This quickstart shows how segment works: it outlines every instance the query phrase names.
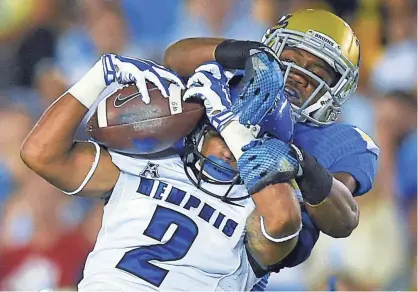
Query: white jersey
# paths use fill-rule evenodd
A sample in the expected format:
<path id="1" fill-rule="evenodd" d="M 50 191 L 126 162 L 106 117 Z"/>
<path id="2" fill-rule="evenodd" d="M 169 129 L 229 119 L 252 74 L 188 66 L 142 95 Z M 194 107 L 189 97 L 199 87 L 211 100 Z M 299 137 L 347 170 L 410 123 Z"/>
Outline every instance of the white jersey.
<path id="1" fill-rule="evenodd" d="M 111 152 L 112 160 L 121 171 L 120 176 L 108 202 L 105 206 L 101 229 L 94 249 L 89 255 L 85 265 L 84 276 L 78 287 L 79 291 L 103 290 L 134 291 L 159 290 L 192 291 L 203 290 L 209 291 L 222 290 L 235 291 L 250 290 L 259 280 L 254 274 L 247 257 L 244 241 L 246 219 L 255 207 L 251 199 L 237 201 L 241 206 L 228 204 L 205 193 L 198 189 L 190 182 L 185 174 L 182 161 L 178 156 L 157 160 L 137 159 Z M 247 192 L 243 185 L 233 187 L 231 196 L 244 196 Z M 212 192 L 223 195 L 229 186 L 210 185 Z"/>

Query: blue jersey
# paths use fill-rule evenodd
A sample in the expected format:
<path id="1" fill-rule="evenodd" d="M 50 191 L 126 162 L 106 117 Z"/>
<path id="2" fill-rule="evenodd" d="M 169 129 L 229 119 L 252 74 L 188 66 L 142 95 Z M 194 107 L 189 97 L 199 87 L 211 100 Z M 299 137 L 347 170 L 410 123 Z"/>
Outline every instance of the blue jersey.
<path id="1" fill-rule="evenodd" d="M 355 196 L 364 194 L 370 190 L 376 174 L 377 164 L 377 160 L 379 153 L 379 149 L 370 137 L 360 129 L 351 125 L 340 123 L 335 123 L 331 125 L 319 127 L 308 123 L 297 123 L 295 127 L 293 143 L 315 157 L 321 165 L 325 167 L 330 173 L 337 173 L 342 172 L 347 173 L 353 176 L 357 182 L 357 187 L 353 194 Z M 277 272 L 284 267 L 294 267 L 305 261 L 310 255 L 313 248 L 319 237 L 319 230 L 312 221 L 303 205 L 302 208 L 302 221 L 303 227 L 299 235 L 298 243 L 291 253 L 272 270 Z M 230 81 L 231 91 L 231 98 L 233 102 L 237 97 L 237 85 L 239 81 L 240 72 Z M 260 289 L 260 287 L 255 287 L 254 291 Z"/>
<path id="2" fill-rule="evenodd" d="M 361 195 L 367 192 L 371 189 L 376 172 L 379 149 L 370 137 L 359 128 L 347 124 L 339 123 L 335 123 L 331 125 L 319 127 L 308 123 L 296 123 L 294 133 L 294 144 L 300 147 L 315 157 L 319 162 L 323 166 L 331 173 L 345 172 L 350 174 L 356 179 L 358 186 L 353 195 Z M 238 84 L 244 71 L 238 70 L 230 81 L 231 98 L 234 103 L 237 97 Z"/>
<path id="3" fill-rule="evenodd" d="M 339 123 L 335 123 L 329 126 L 320 127 L 314 126 L 304 123 L 297 123 L 295 127 L 294 143 L 315 157 L 322 166 L 332 173 L 344 172 L 350 174 L 356 179 L 358 186 L 353 195 L 362 195 L 370 190 L 376 173 L 377 165 L 377 160 L 379 153 L 379 149 L 373 141 L 368 135 L 358 128 L 347 124 Z"/>

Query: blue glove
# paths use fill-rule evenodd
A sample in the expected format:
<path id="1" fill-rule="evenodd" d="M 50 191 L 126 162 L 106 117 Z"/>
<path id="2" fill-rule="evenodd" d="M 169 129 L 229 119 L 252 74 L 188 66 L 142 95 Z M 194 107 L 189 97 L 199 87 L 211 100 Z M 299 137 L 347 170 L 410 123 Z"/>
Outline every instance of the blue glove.
<path id="1" fill-rule="evenodd" d="M 247 60 L 244 77 L 239 85 L 239 97 L 231 108 L 232 112 L 240 115 L 240 123 L 244 125 L 258 125 L 271 109 L 272 110 L 277 102 L 286 99 L 284 92 L 284 82 L 279 61 L 273 53 L 267 51 L 253 50 L 249 59 Z"/>
<path id="2" fill-rule="evenodd" d="M 291 104 L 285 96 L 280 94 L 276 99 L 273 107 L 266 115 L 253 129 L 254 136 L 259 138 L 264 136 L 268 134 L 286 143 L 291 143 L 293 139 L 294 130 L 295 122 L 295 118 Z"/>
<path id="3" fill-rule="evenodd" d="M 272 184 L 287 182 L 301 175 L 302 169 L 300 168 L 298 159 L 296 159 L 295 153 L 289 144 L 283 142 L 277 139 L 269 137 L 265 137 L 253 141 L 242 148 L 244 152 L 238 161 L 238 171 L 248 190 L 250 195 L 256 193 L 265 187 Z"/>
<path id="4" fill-rule="evenodd" d="M 182 89 L 185 89 L 183 82 L 179 76 L 174 72 L 150 60 L 125 57 L 112 54 L 106 54 L 102 56 L 105 84 L 109 85 L 114 82 L 121 84 L 135 83 L 141 95 L 142 100 L 147 104 L 150 103 L 150 99 L 145 81 L 149 81 L 155 85 L 161 92 L 163 96 L 167 98 L 169 95 L 169 87 L 172 82 Z"/>
<path id="5" fill-rule="evenodd" d="M 183 96 L 183 100 L 186 101 L 191 98 L 198 98 L 203 99 L 207 116 L 210 122 L 219 133 L 223 128 L 235 115 L 230 110 L 231 105 L 230 92 L 227 82 L 227 78 L 221 65 L 215 62 L 208 62 L 198 67 L 195 71 L 196 73 L 189 78 L 187 85 L 187 89 Z"/>

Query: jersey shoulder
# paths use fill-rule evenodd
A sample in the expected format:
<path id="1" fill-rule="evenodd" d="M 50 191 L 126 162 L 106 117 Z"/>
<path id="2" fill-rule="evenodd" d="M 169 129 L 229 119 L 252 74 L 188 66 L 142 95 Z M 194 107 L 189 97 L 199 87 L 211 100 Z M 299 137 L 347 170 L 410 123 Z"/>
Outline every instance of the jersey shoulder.
<path id="1" fill-rule="evenodd" d="M 379 149 L 371 137 L 359 128 L 348 124 L 336 123 L 326 127 L 317 127 L 306 125 L 297 125 L 295 128 L 295 144 L 311 154 L 329 171 L 332 173 L 344 172 L 352 175 L 358 183 L 358 187 L 353 194 L 360 195 L 369 191 L 372 187 L 377 169 L 377 161 L 379 154 Z"/>
<path id="2" fill-rule="evenodd" d="M 176 155 L 161 157 L 154 157 L 152 158 L 136 156 L 131 156 L 113 151 L 109 151 L 113 163 L 123 172 L 129 175 L 140 177 L 144 177 L 152 179 L 167 180 L 173 180 L 179 182 L 188 182 L 187 176 L 184 174 L 183 165 L 180 157 Z"/>
<path id="3" fill-rule="evenodd" d="M 375 142 L 368 134 L 358 127 L 346 124 L 341 124 L 344 125 L 347 129 L 346 131 L 348 135 L 353 136 L 353 139 L 358 141 L 358 145 L 359 149 L 364 149 L 362 150 L 368 151 L 376 155 L 377 156 L 379 156 L 379 148 Z"/>
<path id="4" fill-rule="evenodd" d="M 370 136 L 359 128 L 345 123 L 335 123 L 329 126 L 319 127 L 298 123 L 295 127 L 295 135 L 294 139 L 295 143 L 313 155 L 324 163 L 326 162 L 330 163 L 334 160 L 347 156 L 356 155 L 363 153 L 371 153 L 377 157 L 379 154 L 379 148 Z"/>

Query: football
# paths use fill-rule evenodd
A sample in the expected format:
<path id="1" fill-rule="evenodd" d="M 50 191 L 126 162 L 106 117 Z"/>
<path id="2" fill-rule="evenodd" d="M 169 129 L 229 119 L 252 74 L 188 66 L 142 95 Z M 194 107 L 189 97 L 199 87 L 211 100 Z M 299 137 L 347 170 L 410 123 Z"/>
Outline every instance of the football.
<path id="1" fill-rule="evenodd" d="M 156 86 L 148 81 L 147 86 L 150 98 L 150 103 L 146 104 L 142 101 L 141 96 L 134 84 L 124 86 L 108 96 L 100 102 L 96 110 L 87 123 L 87 134 L 100 144 L 105 146 L 109 149 L 128 154 L 151 154 L 166 150 L 183 137 L 190 133 L 197 124 L 204 114 L 204 108 L 203 104 L 200 100 L 190 101 L 186 102 L 182 101 L 182 92 L 180 88 L 170 84 L 170 94 L 169 98 L 164 98 Z"/>

